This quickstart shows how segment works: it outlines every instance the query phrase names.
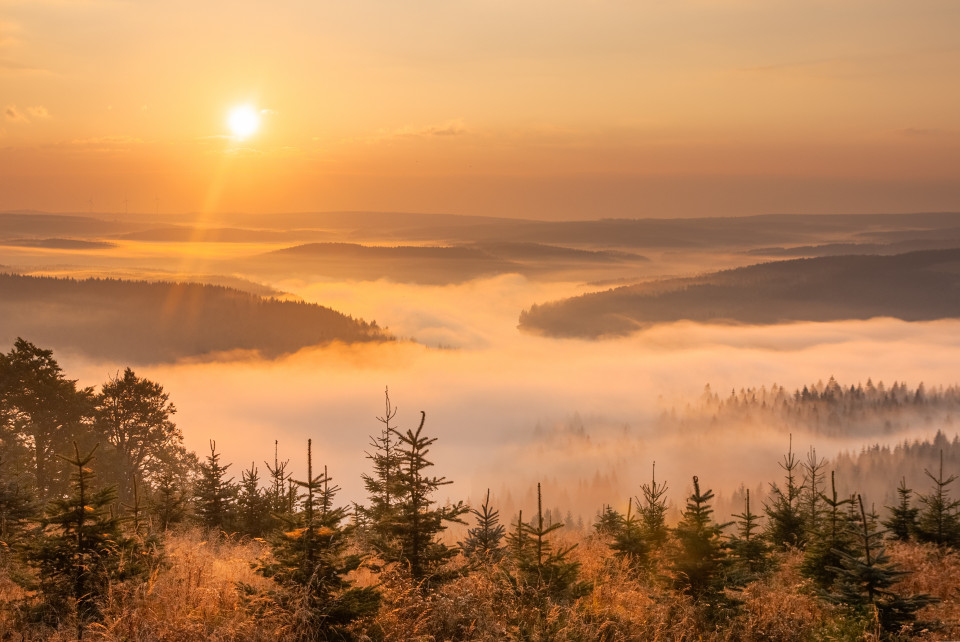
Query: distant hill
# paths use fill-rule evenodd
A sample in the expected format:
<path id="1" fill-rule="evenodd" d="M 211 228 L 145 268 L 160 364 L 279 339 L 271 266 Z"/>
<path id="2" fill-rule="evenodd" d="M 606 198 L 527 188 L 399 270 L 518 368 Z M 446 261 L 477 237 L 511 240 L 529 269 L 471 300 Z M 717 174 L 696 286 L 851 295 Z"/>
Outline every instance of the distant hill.
<path id="1" fill-rule="evenodd" d="M 393 338 L 377 326 L 319 305 L 263 298 L 246 292 L 215 285 L 91 279 L 80 280 L 0 274 L 0 344 L 9 345 L 19 336 L 37 344 L 60 350 L 78 352 L 92 357 L 139 363 L 169 362 L 233 350 L 255 351 L 265 357 L 272 358 L 310 346 L 334 341 L 351 342 L 387 341 Z"/>
<path id="2" fill-rule="evenodd" d="M 472 244 L 441 246 L 383 246 L 348 243 L 310 243 L 274 251 L 227 264 L 227 271 L 271 276 L 295 274 L 359 280 L 387 279 L 392 281 L 437 284 L 460 282 L 480 277 L 509 273 L 520 273 L 530 276 L 567 271 L 576 273 L 578 279 L 581 272 L 634 264 L 648 260 L 643 256 L 623 252 L 586 250 L 527 242 L 486 242 Z"/>
<path id="3" fill-rule="evenodd" d="M 690 278 L 674 279 L 627 286 L 535 306 L 520 315 L 520 328 L 553 336 L 593 338 L 624 335 L 651 324 L 683 320 L 764 324 L 793 321 L 825 321 L 886 316 L 915 321 L 960 317 L 960 249 L 913 252 L 891 256 L 837 256 L 766 263 Z"/>

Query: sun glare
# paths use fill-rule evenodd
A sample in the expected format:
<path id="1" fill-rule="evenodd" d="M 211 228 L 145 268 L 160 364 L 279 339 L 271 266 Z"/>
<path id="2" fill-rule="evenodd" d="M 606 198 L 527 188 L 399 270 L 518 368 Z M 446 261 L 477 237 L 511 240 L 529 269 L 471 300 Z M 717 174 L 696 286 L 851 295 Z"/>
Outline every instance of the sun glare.
<path id="1" fill-rule="evenodd" d="M 228 125 L 232 134 L 236 137 L 241 139 L 249 137 L 256 133 L 259 128 L 260 122 L 260 116 L 258 111 L 253 107 L 249 105 L 242 105 L 234 108 L 230 111 L 228 118 Z"/>

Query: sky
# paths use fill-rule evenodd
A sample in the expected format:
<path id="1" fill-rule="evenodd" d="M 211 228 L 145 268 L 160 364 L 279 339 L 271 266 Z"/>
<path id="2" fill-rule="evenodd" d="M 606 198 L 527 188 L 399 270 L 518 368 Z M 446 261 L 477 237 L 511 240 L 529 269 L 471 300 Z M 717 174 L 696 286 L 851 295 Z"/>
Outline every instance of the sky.
<path id="1" fill-rule="evenodd" d="M 0 210 L 182 212 L 384 210 L 568 219 L 613 216 L 698 216 L 796 212 L 886 212 L 960 209 L 960 42 L 956 37 L 960 6 L 955 0 L 679 0 L 664 2 L 606 0 L 321 1 L 259 1 L 0 0 Z M 248 104 L 261 118 L 258 132 L 241 139 L 228 128 L 229 112 Z"/>

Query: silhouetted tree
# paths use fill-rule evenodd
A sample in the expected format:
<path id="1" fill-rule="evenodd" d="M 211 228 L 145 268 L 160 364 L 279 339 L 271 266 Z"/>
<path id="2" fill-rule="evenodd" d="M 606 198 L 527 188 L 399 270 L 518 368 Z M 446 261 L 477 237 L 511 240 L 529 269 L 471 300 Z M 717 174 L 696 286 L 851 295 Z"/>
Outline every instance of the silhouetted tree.
<path id="1" fill-rule="evenodd" d="M 890 562 L 882 545 L 882 532 L 875 529 L 876 517 L 866 515 L 861 497 L 856 495 L 860 519 L 854 523 L 859 553 L 841 553 L 841 566 L 837 570 L 837 591 L 827 596 L 833 601 L 847 605 L 873 619 L 874 614 L 864 609 L 869 608 L 875 609 L 875 617 L 884 633 L 901 634 L 902 627 L 915 621 L 917 611 L 927 605 L 940 600 L 925 594 L 902 596 L 890 588 L 907 573 L 899 569 L 897 565 Z"/>
<path id="2" fill-rule="evenodd" d="M 376 418 L 384 426 L 378 437 L 371 437 L 371 444 L 373 451 L 365 454 L 372 464 L 372 474 L 363 473 L 362 477 L 367 491 L 369 504 L 361 509 L 370 531 L 369 535 L 376 547 L 387 548 L 391 545 L 389 540 L 397 535 L 399 495 L 401 491 L 400 467 L 403 460 L 403 454 L 398 447 L 398 433 L 390 424 L 397 411 L 391 404 L 388 388 L 385 392 L 385 411 L 382 417 Z"/>
<path id="3" fill-rule="evenodd" d="M 252 461 L 250 468 L 241 472 L 242 479 L 239 487 L 236 502 L 236 509 L 237 525 L 240 531 L 248 535 L 259 537 L 263 535 L 269 526 L 270 514 L 269 498 L 265 496 L 259 485 L 259 474 L 255 465 Z"/>
<path id="4" fill-rule="evenodd" d="M 206 457 L 206 461 L 200 464 L 200 478 L 197 482 L 195 492 L 195 511 L 201 523 L 207 528 L 225 531 L 229 530 L 233 527 L 235 514 L 234 510 L 237 490 L 232 478 L 226 480 L 226 471 L 231 464 L 224 465 L 220 464 L 220 454 L 216 452 L 216 442 L 211 439 L 210 444 L 211 453 Z"/>
<path id="5" fill-rule="evenodd" d="M 823 589 L 830 587 L 836 579 L 842 556 L 854 553 L 855 543 L 851 537 L 849 509 L 854 507 L 852 497 L 840 499 L 836 489 L 835 471 L 831 471 L 831 496 L 821 495 L 827 510 L 818 532 L 812 533 L 807 547 L 804 552 L 804 559 L 801 566 L 802 573 L 814 580 L 819 587 Z"/>
<path id="6" fill-rule="evenodd" d="M 89 421 L 92 410 L 93 393 L 91 388 L 77 389 L 76 381 L 66 379 L 51 350 L 41 349 L 19 337 L 10 353 L 0 355 L 0 418 L 3 422 L 3 439 L 13 439 L 31 450 L 29 466 L 32 470 L 37 494 L 43 500 L 66 490 L 67 482 L 57 452 L 75 441 L 85 444 L 88 440 L 83 429 Z"/>
<path id="7" fill-rule="evenodd" d="M 800 501 L 803 485 L 797 481 L 797 469 L 799 465 L 792 451 L 792 435 L 788 451 L 779 466 L 785 471 L 785 484 L 783 490 L 775 483 L 771 483 L 771 497 L 768 503 L 763 507 L 768 518 L 766 531 L 766 535 L 773 545 L 781 548 L 789 546 L 801 547 L 805 541 L 804 522 Z"/>
<path id="8" fill-rule="evenodd" d="M 615 552 L 616 556 L 626 559 L 635 566 L 642 566 L 648 562 L 649 547 L 645 539 L 642 521 L 635 516 L 632 511 L 633 500 L 629 500 L 626 514 L 622 518 L 619 528 L 615 534 L 611 547 Z"/>
<path id="9" fill-rule="evenodd" d="M 911 501 L 912 490 L 906 486 L 906 478 L 902 477 L 897 490 L 900 501 L 896 506 L 885 507 L 890 511 L 890 518 L 882 523 L 888 530 L 892 539 L 903 541 L 908 541 L 916 534 L 919 508 L 911 506 Z"/>
<path id="10" fill-rule="evenodd" d="M 490 505 L 490 492 L 488 488 L 485 500 L 480 509 L 469 509 L 476 519 L 476 526 L 468 530 L 467 537 L 460 543 L 460 547 L 465 556 L 484 562 L 496 563 L 503 557 L 504 549 L 502 542 L 506 528 L 499 521 L 499 511 L 493 509 Z"/>
<path id="11" fill-rule="evenodd" d="M 919 515 L 917 527 L 917 536 L 919 540 L 934 543 L 940 546 L 960 547 L 960 516 L 956 513 L 960 507 L 960 500 L 951 499 L 947 487 L 957 479 L 957 475 L 943 476 L 943 450 L 940 454 L 940 467 L 937 477 L 925 469 L 926 475 L 933 481 L 934 487 L 931 493 L 926 495 L 920 495 L 919 500 L 925 507 Z"/>
<path id="12" fill-rule="evenodd" d="M 743 513 L 733 515 L 736 519 L 737 533 L 729 540 L 730 562 L 731 567 L 728 573 L 728 582 L 734 586 L 742 586 L 752 581 L 769 567 L 769 546 L 756 532 L 759 528 L 758 521 L 759 515 L 752 512 L 750 504 L 750 490 L 746 489 Z"/>
<path id="13" fill-rule="evenodd" d="M 134 483 L 143 483 L 168 468 L 182 469 L 185 451 L 181 432 L 169 418 L 177 411 L 160 384 L 138 376 L 128 367 L 123 373 L 112 378 L 102 386 L 101 392 L 96 397 L 95 427 L 110 446 L 116 460 L 117 479 L 121 500 L 127 501 Z"/>
<path id="14" fill-rule="evenodd" d="M 641 485 L 643 500 L 638 497 L 636 501 L 641 520 L 641 526 L 644 537 L 652 549 L 658 549 L 663 545 L 667 538 L 669 530 L 666 524 L 666 518 L 667 504 L 666 493 L 668 489 L 666 482 L 658 483 L 655 477 L 655 462 L 653 462 L 651 483 Z"/>
<path id="15" fill-rule="evenodd" d="M 543 519 L 541 486 L 538 482 L 538 510 L 535 519 L 528 523 L 519 522 L 519 537 L 521 541 L 514 543 L 514 552 L 513 561 L 515 566 L 517 586 L 522 590 L 527 587 L 534 589 L 536 593 L 543 597 L 550 596 L 556 599 L 573 598 L 578 597 L 584 587 L 578 582 L 579 564 L 570 560 L 569 555 L 576 546 L 554 549 L 547 536 L 563 527 L 562 523 L 547 525 Z"/>
<path id="16" fill-rule="evenodd" d="M 696 601 L 715 604 L 720 598 L 724 584 L 724 554 L 722 538 L 722 525 L 713 522 L 711 516 L 713 512 L 710 503 L 714 496 L 711 490 L 701 492 L 698 476 L 693 476 L 694 489 L 681 516 L 681 520 L 674 530 L 678 545 L 670 554 L 671 568 L 675 588 L 692 596 Z"/>

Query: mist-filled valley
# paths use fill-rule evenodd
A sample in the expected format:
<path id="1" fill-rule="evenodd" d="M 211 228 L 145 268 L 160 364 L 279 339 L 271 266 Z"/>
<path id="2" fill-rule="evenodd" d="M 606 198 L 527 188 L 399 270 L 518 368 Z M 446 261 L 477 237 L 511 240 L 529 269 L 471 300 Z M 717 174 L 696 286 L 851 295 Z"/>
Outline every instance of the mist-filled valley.
<path id="1" fill-rule="evenodd" d="M 870 446 L 955 435 L 953 406 L 925 406 L 912 413 L 875 407 L 868 419 L 844 417 L 828 431 L 812 419 L 715 410 L 702 402 L 706 385 L 723 401 L 731 390 L 782 387 L 788 394 L 833 378 L 843 386 L 904 382 L 912 389 L 955 385 L 960 348 L 960 323 L 948 308 L 932 306 L 954 299 L 947 292 L 907 321 L 902 313 L 911 280 L 925 293 L 922 273 L 908 273 L 892 285 L 879 278 L 869 314 L 846 315 L 840 303 L 819 321 L 776 322 L 775 312 L 760 325 L 719 314 L 721 323 L 684 321 L 683 305 L 696 305 L 697 290 L 689 288 L 674 312 L 625 337 L 600 339 L 555 338 L 517 328 L 522 314 L 533 306 L 628 285 L 658 293 L 661 279 L 702 279 L 714 271 L 748 266 L 794 248 L 813 257 L 830 244 L 895 244 L 955 234 L 955 215 L 789 216 L 684 220 L 615 220 L 556 223 L 454 216 L 357 213 L 236 217 L 192 222 L 185 217 L 53 216 L 36 213 L 0 214 L 0 260 L 8 274 L 61 277 L 59 281 L 0 280 L 7 312 L 0 319 L 0 340 L 8 347 L 19 336 L 53 350 L 69 376 L 91 387 L 127 366 L 164 385 L 178 409 L 176 419 L 189 449 L 202 453 L 213 438 L 229 463 L 262 465 L 278 440 L 281 453 L 295 454 L 309 437 L 350 501 L 361 501 L 365 453 L 388 386 L 401 424 L 415 424 L 422 409 L 437 440 L 434 462 L 455 484 L 444 489 L 451 499 L 477 500 L 489 487 L 506 514 L 528 506 L 540 481 L 557 507 L 588 519 L 604 504 L 625 504 L 649 474 L 653 462 L 680 499 L 694 474 L 711 483 L 723 504 L 742 486 L 752 489 L 776 476 L 791 434 L 795 453 L 812 448 L 829 459 Z M 788 301 L 799 280 L 855 291 L 872 273 L 860 257 L 843 257 L 828 270 L 795 270 L 779 296 Z M 301 318 L 295 336 L 282 307 L 316 304 L 382 329 L 385 341 L 368 342 L 366 334 L 325 332 L 320 319 Z M 213 314 L 214 302 L 169 282 L 205 283 L 233 300 L 264 296 L 274 301 L 276 319 L 243 305 Z M 734 297 L 758 310 L 775 307 L 764 288 L 745 289 Z M 894 488 L 877 486 L 862 491 L 876 503 L 890 502 Z M 262 336 L 257 342 L 230 337 L 234 326 Z M 125 281 L 68 281 L 94 277 Z M 776 263 L 751 269 L 772 272 Z"/>

